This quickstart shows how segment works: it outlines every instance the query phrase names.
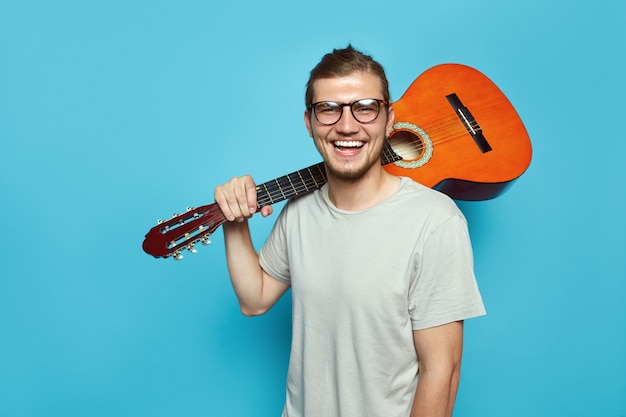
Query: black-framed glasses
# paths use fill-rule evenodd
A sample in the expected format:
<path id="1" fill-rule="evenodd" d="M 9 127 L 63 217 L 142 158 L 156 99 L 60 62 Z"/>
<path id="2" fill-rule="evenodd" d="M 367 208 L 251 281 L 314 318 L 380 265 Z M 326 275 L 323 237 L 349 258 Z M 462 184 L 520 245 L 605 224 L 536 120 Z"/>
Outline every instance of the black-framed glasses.
<path id="1" fill-rule="evenodd" d="M 319 123 L 326 125 L 332 125 L 336 123 L 341 119 L 344 107 L 349 106 L 354 118 L 361 123 L 371 123 L 378 117 L 381 106 L 389 104 L 386 100 L 367 98 L 355 101 L 351 103 L 338 103 L 330 101 L 322 101 L 311 104 L 310 108 Z"/>

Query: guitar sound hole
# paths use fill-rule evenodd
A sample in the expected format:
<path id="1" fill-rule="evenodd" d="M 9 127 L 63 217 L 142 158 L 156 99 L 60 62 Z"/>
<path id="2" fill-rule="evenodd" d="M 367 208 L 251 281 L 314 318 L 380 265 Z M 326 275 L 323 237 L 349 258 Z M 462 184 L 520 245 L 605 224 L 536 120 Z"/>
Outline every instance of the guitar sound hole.
<path id="1" fill-rule="evenodd" d="M 417 160 L 424 153 L 424 144 L 421 138 L 413 132 L 405 130 L 394 130 L 391 134 L 388 140 L 394 151 L 406 161 Z"/>

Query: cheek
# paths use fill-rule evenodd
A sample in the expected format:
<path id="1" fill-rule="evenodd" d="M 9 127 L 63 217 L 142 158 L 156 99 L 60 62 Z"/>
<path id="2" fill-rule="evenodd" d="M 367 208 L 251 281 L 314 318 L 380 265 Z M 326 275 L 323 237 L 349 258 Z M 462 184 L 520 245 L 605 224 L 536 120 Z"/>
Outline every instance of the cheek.
<path id="1" fill-rule="evenodd" d="M 307 130 L 309 130 L 309 134 L 316 144 L 319 142 L 319 143 L 324 142 L 325 139 L 329 133 L 330 129 L 328 129 L 323 127 L 317 126 L 312 126 Z"/>
<path id="2" fill-rule="evenodd" d="M 320 133 L 316 133 L 318 134 L 312 135 L 313 142 L 317 150 L 320 154 L 320 155 L 325 156 L 326 152 L 325 141 L 320 139 L 319 134 Z"/>

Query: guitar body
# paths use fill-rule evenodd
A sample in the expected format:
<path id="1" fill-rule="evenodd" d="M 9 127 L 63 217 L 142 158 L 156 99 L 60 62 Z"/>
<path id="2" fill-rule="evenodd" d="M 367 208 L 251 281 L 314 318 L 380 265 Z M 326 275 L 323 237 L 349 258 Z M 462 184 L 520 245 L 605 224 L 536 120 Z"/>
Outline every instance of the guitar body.
<path id="1" fill-rule="evenodd" d="M 529 166 L 532 152 L 529 136 L 515 109 L 495 84 L 480 72 L 467 66 L 456 64 L 443 64 L 431 68 L 418 77 L 400 99 L 393 104 L 396 124 L 389 140 L 394 151 L 402 156 L 403 160 L 385 165 L 385 169 L 394 175 L 410 177 L 426 186 L 439 190 L 458 200 L 484 200 L 496 197 L 509 187 Z"/>

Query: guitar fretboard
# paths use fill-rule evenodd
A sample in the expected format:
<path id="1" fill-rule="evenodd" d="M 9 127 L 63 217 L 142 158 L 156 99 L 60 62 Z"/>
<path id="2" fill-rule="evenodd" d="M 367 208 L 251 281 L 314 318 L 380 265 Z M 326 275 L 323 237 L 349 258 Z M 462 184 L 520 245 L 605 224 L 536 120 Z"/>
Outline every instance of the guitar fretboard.
<path id="1" fill-rule="evenodd" d="M 307 194 L 321 188 L 327 181 L 324 164 L 323 162 L 299 170 L 257 186 L 257 210 L 264 206 L 275 204 L 290 198 Z M 387 141 L 381 156 L 381 161 L 383 165 L 403 159 L 395 153 Z"/>

